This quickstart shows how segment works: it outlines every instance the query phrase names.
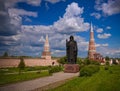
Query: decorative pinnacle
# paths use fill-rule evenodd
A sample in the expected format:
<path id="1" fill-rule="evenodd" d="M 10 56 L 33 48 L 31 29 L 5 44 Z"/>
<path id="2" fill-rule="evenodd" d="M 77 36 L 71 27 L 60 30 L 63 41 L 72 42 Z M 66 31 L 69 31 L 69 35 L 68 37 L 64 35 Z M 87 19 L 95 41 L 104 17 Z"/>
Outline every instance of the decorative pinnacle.
<path id="1" fill-rule="evenodd" d="M 93 32 L 93 26 L 91 22 L 90 31 Z"/>

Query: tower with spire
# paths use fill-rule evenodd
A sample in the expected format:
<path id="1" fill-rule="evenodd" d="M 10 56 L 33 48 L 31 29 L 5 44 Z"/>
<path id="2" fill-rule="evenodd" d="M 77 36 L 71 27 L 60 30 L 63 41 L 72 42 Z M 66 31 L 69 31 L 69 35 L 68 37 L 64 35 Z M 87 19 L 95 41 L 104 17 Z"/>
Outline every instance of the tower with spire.
<path id="1" fill-rule="evenodd" d="M 44 50 L 43 50 L 41 58 L 47 59 L 51 59 L 51 56 L 49 43 L 48 35 L 46 35 L 46 38 L 44 46 Z"/>
<path id="2" fill-rule="evenodd" d="M 94 55 L 96 52 L 96 50 L 94 38 L 94 33 L 92 24 L 91 22 L 90 31 L 90 38 L 89 43 L 88 56 L 89 59 L 94 59 Z"/>

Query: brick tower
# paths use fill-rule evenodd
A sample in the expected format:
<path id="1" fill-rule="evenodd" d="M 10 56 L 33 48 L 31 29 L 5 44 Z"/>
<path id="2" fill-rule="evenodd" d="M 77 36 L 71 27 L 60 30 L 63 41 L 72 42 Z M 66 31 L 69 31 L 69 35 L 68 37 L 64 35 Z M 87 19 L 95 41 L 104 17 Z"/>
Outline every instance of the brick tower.
<path id="1" fill-rule="evenodd" d="M 46 35 L 46 38 L 44 46 L 44 50 L 43 50 L 41 58 L 47 59 L 51 59 L 50 47 L 49 44 L 48 35 Z"/>
<path id="2" fill-rule="evenodd" d="M 92 23 L 91 22 L 90 33 L 90 37 L 89 44 L 88 57 L 89 59 L 93 59 L 94 61 L 94 55 L 96 52 L 95 44 L 94 39 L 94 35 Z"/>

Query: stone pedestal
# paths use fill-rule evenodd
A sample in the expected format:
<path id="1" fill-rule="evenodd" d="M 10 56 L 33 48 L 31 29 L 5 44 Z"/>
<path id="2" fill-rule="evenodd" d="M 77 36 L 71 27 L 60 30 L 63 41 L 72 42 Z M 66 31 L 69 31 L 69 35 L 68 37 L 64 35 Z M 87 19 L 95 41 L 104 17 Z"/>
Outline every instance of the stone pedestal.
<path id="1" fill-rule="evenodd" d="M 79 72 L 79 68 L 80 69 L 78 64 L 65 64 L 64 67 L 64 72 L 69 73 L 74 73 Z"/>

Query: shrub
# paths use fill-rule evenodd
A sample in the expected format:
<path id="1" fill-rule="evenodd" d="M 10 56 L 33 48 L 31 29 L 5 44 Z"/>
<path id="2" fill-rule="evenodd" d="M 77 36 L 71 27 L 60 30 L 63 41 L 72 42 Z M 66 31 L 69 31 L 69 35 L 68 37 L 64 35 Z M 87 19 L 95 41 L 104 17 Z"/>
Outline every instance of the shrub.
<path id="1" fill-rule="evenodd" d="M 67 57 L 65 56 L 66 57 L 62 57 L 56 61 L 59 61 L 57 62 L 63 65 L 67 63 Z"/>
<path id="2" fill-rule="evenodd" d="M 96 65 L 100 65 L 101 64 L 97 61 L 92 61 L 91 59 L 90 64 Z"/>
<path id="3" fill-rule="evenodd" d="M 86 65 L 89 65 L 90 63 L 90 61 L 87 57 L 84 61 L 85 66 Z"/>
<path id="4" fill-rule="evenodd" d="M 3 55 L 3 57 L 8 57 L 8 53 L 6 51 Z"/>
<path id="5" fill-rule="evenodd" d="M 25 67 L 24 59 L 22 58 L 20 58 L 20 62 L 18 66 L 18 68 L 23 70 Z"/>
<path id="6" fill-rule="evenodd" d="M 99 69 L 99 66 L 95 65 L 90 65 L 86 66 L 82 68 L 81 68 L 80 72 L 80 76 L 93 76 L 91 75 L 99 71 L 100 67 Z"/>
<path id="7" fill-rule="evenodd" d="M 49 66 L 37 66 L 33 67 L 25 67 L 27 68 L 24 70 L 29 71 L 42 70 L 48 70 L 49 68 Z"/>
<path id="8" fill-rule="evenodd" d="M 106 65 L 109 65 L 109 61 L 106 61 Z"/>
<path id="9" fill-rule="evenodd" d="M 21 73 L 21 69 L 22 71 L 25 67 L 24 59 L 21 57 L 20 60 L 20 62 L 18 66 L 19 70 L 19 75 Z"/>
<path id="10" fill-rule="evenodd" d="M 55 73 L 63 70 L 62 69 L 60 66 L 52 66 L 49 70 L 49 74 Z"/>

